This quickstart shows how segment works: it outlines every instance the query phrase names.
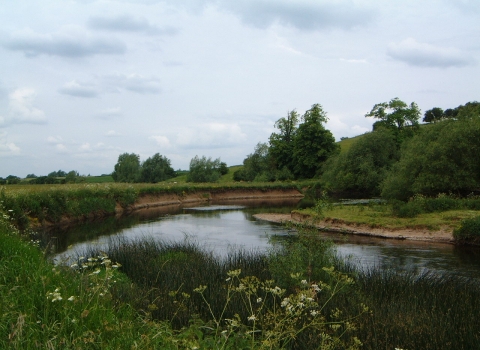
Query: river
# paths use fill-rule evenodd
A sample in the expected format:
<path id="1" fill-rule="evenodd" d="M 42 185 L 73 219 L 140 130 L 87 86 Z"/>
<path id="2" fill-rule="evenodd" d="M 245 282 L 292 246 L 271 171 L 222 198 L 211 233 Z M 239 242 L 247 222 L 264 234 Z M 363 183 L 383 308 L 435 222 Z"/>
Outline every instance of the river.
<path id="1" fill-rule="evenodd" d="M 207 206 L 185 207 L 164 207 L 140 211 L 128 216 L 119 218 L 110 218 L 101 222 L 82 224 L 72 228 L 48 232 L 56 249 L 55 258 L 59 263 L 79 254 L 91 245 L 100 246 L 107 244 L 112 237 L 122 237 L 128 239 L 135 239 L 145 237 L 167 240 L 194 240 L 202 246 L 220 255 L 226 254 L 229 249 L 242 249 L 263 252 L 272 247 L 271 237 L 288 237 L 291 233 L 284 226 L 257 220 L 252 216 L 256 213 L 265 212 L 285 213 L 304 205 L 296 200 L 276 201 L 236 201 L 213 203 Z M 375 238 L 328 233 L 318 233 L 335 242 L 337 254 L 349 260 L 354 264 L 362 268 L 370 268 L 393 269 L 397 271 L 414 271 L 418 273 L 431 272 L 442 274 L 451 274 L 480 280 L 480 249 L 476 248 L 457 247 L 449 244 Z"/>

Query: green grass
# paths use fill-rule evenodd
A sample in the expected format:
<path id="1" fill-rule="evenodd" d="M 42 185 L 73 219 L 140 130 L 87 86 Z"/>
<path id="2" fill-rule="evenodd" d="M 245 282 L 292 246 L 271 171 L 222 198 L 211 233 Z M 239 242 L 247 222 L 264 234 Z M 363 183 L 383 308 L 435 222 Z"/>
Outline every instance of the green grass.
<path id="1" fill-rule="evenodd" d="M 347 138 L 344 139 L 338 142 L 341 148 L 341 152 L 347 152 L 355 142 L 359 140 L 364 135 L 358 135 L 358 136 Z"/>
<path id="2" fill-rule="evenodd" d="M 104 176 L 90 176 L 84 177 L 86 183 L 113 183 L 114 181 L 112 176 L 111 175 L 108 175 Z"/>
<path id="3" fill-rule="evenodd" d="M 420 214 L 412 218 L 404 218 L 393 216 L 391 206 L 387 204 L 381 205 L 356 205 L 334 206 L 323 211 L 324 220 L 331 221 L 336 221 L 342 223 L 355 225 L 356 224 L 365 225 L 372 228 L 379 227 L 383 227 L 391 229 L 421 229 L 438 230 L 442 228 L 446 228 L 452 230 L 460 226 L 462 220 L 480 215 L 480 211 L 474 210 L 452 210 L 437 212 Z M 305 209 L 298 212 L 316 217 L 314 209 Z"/>

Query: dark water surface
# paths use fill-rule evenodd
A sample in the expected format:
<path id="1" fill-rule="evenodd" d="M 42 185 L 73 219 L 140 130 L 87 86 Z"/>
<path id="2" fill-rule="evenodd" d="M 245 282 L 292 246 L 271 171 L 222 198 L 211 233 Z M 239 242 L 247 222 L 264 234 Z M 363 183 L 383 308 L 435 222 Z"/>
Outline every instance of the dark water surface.
<path id="1" fill-rule="evenodd" d="M 113 238 L 121 237 L 126 239 L 149 238 L 174 241 L 183 240 L 192 240 L 220 255 L 224 255 L 228 250 L 241 248 L 263 252 L 272 247 L 269 237 L 285 238 L 290 234 L 284 226 L 254 219 L 252 214 L 264 212 L 289 212 L 293 209 L 303 206 L 302 202 L 288 200 L 286 201 L 232 201 L 188 208 L 183 207 L 165 207 L 141 211 L 129 216 L 118 218 L 110 218 L 102 222 L 79 225 L 73 228 L 50 232 L 57 249 L 56 261 L 80 254 L 91 245 L 100 246 L 105 245 Z M 331 233 L 321 233 L 325 238 L 335 241 L 338 254 L 363 268 L 375 267 L 400 271 L 431 272 L 456 275 L 480 280 L 480 249 L 474 248 L 457 247 L 447 244 L 407 241 L 343 235 Z"/>

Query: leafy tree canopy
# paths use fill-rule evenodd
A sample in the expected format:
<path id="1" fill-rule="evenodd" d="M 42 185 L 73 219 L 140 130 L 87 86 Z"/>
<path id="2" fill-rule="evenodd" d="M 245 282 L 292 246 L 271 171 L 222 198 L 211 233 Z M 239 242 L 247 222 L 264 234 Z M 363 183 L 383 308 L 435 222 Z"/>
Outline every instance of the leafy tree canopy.
<path id="1" fill-rule="evenodd" d="M 140 159 L 139 155 L 133 153 L 129 154 L 127 153 L 123 153 L 118 157 L 118 161 L 114 167 L 114 172 L 111 174 L 115 182 L 124 182 L 133 183 L 138 181 L 140 174 Z"/>
<path id="2" fill-rule="evenodd" d="M 243 163 L 244 167 L 234 173 L 234 181 L 253 181 L 256 179 L 259 181 L 273 181 L 275 178 L 270 175 L 274 170 L 271 165 L 269 159 L 269 147 L 267 143 L 258 143 L 255 148 L 253 153 L 248 155 Z"/>
<path id="3" fill-rule="evenodd" d="M 299 125 L 294 141 L 293 153 L 294 173 L 296 178 L 312 178 L 319 173 L 323 163 L 331 156 L 339 152 L 339 146 L 335 143 L 335 139 L 330 131 L 326 129 L 323 125 L 328 119 L 325 112 L 320 104 L 314 104 L 302 117 L 303 123 Z"/>
<path id="4" fill-rule="evenodd" d="M 141 169 L 140 180 L 141 182 L 154 183 L 160 182 L 176 176 L 176 172 L 174 170 L 171 166 L 170 160 L 164 156 L 161 156 L 158 152 L 155 155 L 149 158 L 142 164 Z"/>
<path id="5" fill-rule="evenodd" d="M 360 195 L 374 196 L 380 194 L 381 189 L 381 185 L 391 167 L 399 159 L 399 148 L 394 134 L 390 129 L 384 128 L 380 128 L 364 135 L 349 148 L 349 150 L 329 159 L 325 164 L 322 179 L 329 188 L 337 192 L 347 192 L 350 194 L 354 193 Z"/>
<path id="6" fill-rule="evenodd" d="M 221 174 L 220 175 L 221 162 L 220 158 L 213 160 L 204 156 L 201 157 L 195 156 L 190 162 L 189 172 L 187 176 L 187 182 L 216 182 L 220 178 Z"/>
<path id="7" fill-rule="evenodd" d="M 409 105 L 397 98 L 395 98 L 387 102 L 375 104 L 371 111 L 364 116 L 367 117 L 371 117 L 380 120 L 374 124 L 374 128 L 381 126 L 392 128 L 400 130 L 408 126 L 418 126 L 418 121 L 420 117 L 420 110 L 415 102 L 413 102 Z"/>
<path id="8" fill-rule="evenodd" d="M 384 182 L 382 189 L 382 197 L 404 200 L 416 194 L 432 196 L 442 193 L 450 193 L 467 194 L 480 188 L 480 163 L 477 156 L 480 152 L 480 118 L 476 118 L 465 118 L 457 120 L 448 120 L 441 123 L 436 123 L 426 128 L 405 143 L 402 148 L 399 162 L 395 164 Z"/>
<path id="9" fill-rule="evenodd" d="M 423 122 L 430 123 L 439 121 L 445 118 L 445 115 L 443 109 L 438 107 L 435 107 L 431 109 L 426 111 L 424 115 Z"/>
<path id="10" fill-rule="evenodd" d="M 280 131 L 277 133 L 272 133 L 269 139 L 270 147 L 269 152 L 272 162 L 277 169 L 281 169 L 285 167 L 291 171 L 293 170 L 293 154 L 294 140 L 298 128 L 299 116 L 295 110 L 287 113 L 287 118 L 281 118 L 275 123 L 275 127 Z"/>

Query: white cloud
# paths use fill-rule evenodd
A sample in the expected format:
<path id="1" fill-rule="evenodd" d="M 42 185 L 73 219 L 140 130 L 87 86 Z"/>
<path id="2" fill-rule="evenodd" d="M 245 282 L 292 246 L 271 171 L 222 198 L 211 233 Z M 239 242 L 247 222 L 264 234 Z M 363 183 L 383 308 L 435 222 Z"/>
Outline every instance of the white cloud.
<path id="1" fill-rule="evenodd" d="M 59 144 L 61 143 L 57 144 L 56 143 L 55 148 L 56 150 L 63 153 L 69 150 L 67 148 L 64 144 Z"/>
<path id="2" fill-rule="evenodd" d="M 106 132 L 105 136 L 111 137 L 120 136 L 122 135 L 114 130 L 110 130 Z"/>
<path id="3" fill-rule="evenodd" d="M 8 126 L 16 124 L 46 124 L 47 120 L 43 111 L 34 106 L 34 102 L 36 97 L 36 93 L 34 89 L 28 88 L 21 88 L 16 90 L 9 95 L 9 103 L 8 112 L 5 117 L 0 117 L 0 127 L 4 126 Z"/>
<path id="4" fill-rule="evenodd" d="M 19 154 L 21 150 L 16 144 L 12 142 L 8 142 L 7 137 L 7 133 L 5 132 L 1 132 L 0 135 L 0 154 L 5 155 L 12 155 Z"/>
<path id="5" fill-rule="evenodd" d="M 350 59 L 340 58 L 340 61 L 350 63 L 354 63 L 358 64 L 358 63 L 362 64 L 366 64 L 367 62 L 367 60 L 365 59 Z"/>
<path id="6" fill-rule="evenodd" d="M 49 136 L 47 139 L 47 141 L 48 143 L 55 144 L 63 142 L 63 141 L 62 137 L 58 136 Z"/>
<path id="7" fill-rule="evenodd" d="M 96 114 L 95 116 L 100 119 L 104 119 L 105 120 L 117 118 L 123 115 L 120 107 L 115 107 L 113 108 L 108 108 L 97 113 Z"/>
<path id="8" fill-rule="evenodd" d="M 144 17 L 136 18 L 130 15 L 121 15 L 114 17 L 104 17 L 96 16 L 89 19 L 87 23 L 91 29 L 118 32 L 142 32 L 151 35 L 174 35 L 178 33 L 178 29 L 171 27 L 165 27 L 161 28 L 152 24 Z"/>
<path id="9" fill-rule="evenodd" d="M 109 75 L 103 77 L 104 82 L 111 88 L 124 89 L 141 94 L 156 94 L 161 92 L 160 83 L 158 78 L 152 77 L 145 77 L 139 74 L 134 73 L 128 75 L 124 74 L 117 73 Z"/>
<path id="10" fill-rule="evenodd" d="M 40 34 L 35 32 L 29 28 L 14 33 L 8 41 L 3 46 L 10 50 L 23 52 L 26 57 L 35 57 L 43 54 L 53 56 L 70 57 L 70 58 L 91 56 L 102 54 L 110 55 L 111 54 L 117 55 L 126 53 L 126 45 L 117 39 L 113 38 L 92 37 L 81 28 L 73 26 L 65 27 L 59 32 L 51 34 Z"/>
<path id="11" fill-rule="evenodd" d="M 374 11 L 366 6 L 358 6 L 354 1 L 346 0 L 329 1 L 301 0 L 294 1 L 282 0 L 271 1 L 267 0 L 252 0 L 238 1 L 222 0 L 224 1 L 217 1 L 219 8 L 228 10 L 238 15 L 245 23 L 253 25 L 257 27 L 264 28 L 276 23 L 286 26 L 291 26 L 301 30 L 320 30 L 330 28 L 337 28 L 350 29 L 362 25 L 368 24 L 374 16 Z"/>
<path id="12" fill-rule="evenodd" d="M 357 125 L 355 125 L 351 127 L 351 129 L 354 133 L 354 135 L 360 135 L 365 133 L 371 131 L 371 129 Z"/>
<path id="13" fill-rule="evenodd" d="M 90 151 L 92 150 L 91 146 L 88 142 L 83 144 L 79 147 L 80 152 L 81 151 Z"/>
<path id="14" fill-rule="evenodd" d="M 156 144 L 163 148 L 170 148 L 171 146 L 170 140 L 165 136 L 157 135 L 159 136 L 153 136 L 149 137 L 150 139 L 155 140 Z"/>
<path id="15" fill-rule="evenodd" d="M 239 125 L 235 124 L 211 123 L 200 125 L 196 128 L 187 128 L 178 134 L 176 142 L 180 147 L 187 148 L 228 148 L 240 145 L 246 140 L 247 136 L 241 129 Z"/>
<path id="16" fill-rule="evenodd" d="M 426 43 L 421 43 L 412 38 L 408 38 L 398 43 L 391 43 L 388 47 L 387 54 L 394 59 L 401 61 L 413 66 L 428 67 L 439 67 L 443 68 L 450 67 L 462 67 L 474 63 L 471 57 L 457 48 L 436 46 Z"/>
<path id="17" fill-rule="evenodd" d="M 87 98 L 91 98 L 98 97 L 98 92 L 96 88 L 93 84 L 87 83 L 78 82 L 75 80 L 71 80 L 73 81 L 68 82 L 61 88 L 59 90 L 60 93 L 77 97 Z"/>

